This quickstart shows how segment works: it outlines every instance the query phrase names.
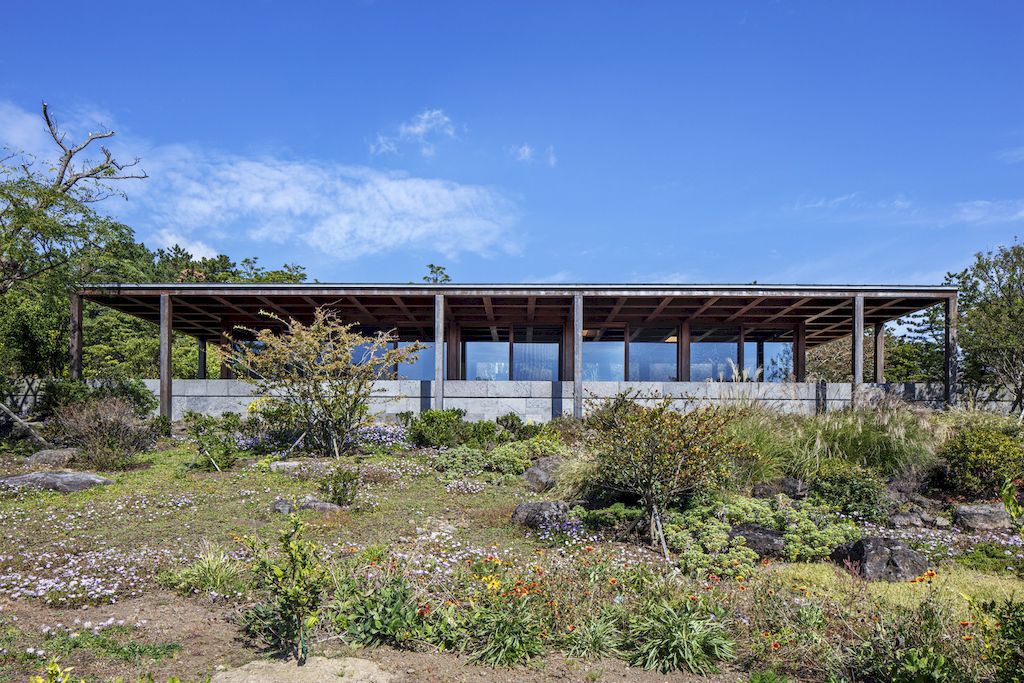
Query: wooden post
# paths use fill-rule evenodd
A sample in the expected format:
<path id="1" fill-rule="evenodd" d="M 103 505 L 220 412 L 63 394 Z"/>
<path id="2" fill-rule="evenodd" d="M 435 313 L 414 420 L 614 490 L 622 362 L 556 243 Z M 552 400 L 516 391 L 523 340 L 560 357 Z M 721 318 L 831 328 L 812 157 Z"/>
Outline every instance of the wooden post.
<path id="1" fill-rule="evenodd" d="M 197 338 L 198 358 L 196 378 L 201 380 L 207 378 L 207 372 L 206 368 L 207 360 L 207 340 L 201 337 Z"/>
<path id="2" fill-rule="evenodd" d="M 851 364 L 852 380 L 851 391 L 853 408 L 857 406 L 858 396 L 864 377 L 864 295 L 856 295 L 853 299 L 852 344 L 851 350 L 852 354 Z"/>
<path id="3" fill-rule="evenodd" d="M 580 420 L 583 415 L 583 365 L 582 361 L 583 331 L 583 295 L 578 293 L 573 296 L 573 381 L 574 416 Z"/>
<path id="4" fill-rule="evenodd" d="M 691 381 L 691 348 L 690 325 L 689 321 L 685 321 L 679 324 L 677 332 L 677 377 L 680 382 L 687 382 Z"/>
<path id="5" fill-rule="evenodd" d="M 755 381 L 762 382 L 766 381 L 765 376 L 765 357 L 764 359 L 765 343 L 762 339 L 756 342 L 756 367 L 755 371 L 756 375 Z"/>
<path id="6" fill-rule="evenodd" d="M 444 310 L 444 295 L 436 294 L 434 298 L 434 361 L 435 365 L 433 395 L 433 408 L 439 410 L 443 409 L 444 401 Z"/>
<path id="7" fill-rule="evenodd" d="M 806 382 L 806 325 L 803 321 L 796 325 L 794 332 L 793 355 L 793 371 L 796 382 Z"/>
<path id="8" fill-rule="evenodd" d="M 570 314 L 563 323 L 562 330 L 561 357 L 561 364 L 558 381 L 569 381 L 574 377 L 573 366 L 574 349 L 573 338 L 573 328 Z"/>
<path id="9" fill-rule="evenodd" d="M 446 379 L 451 380 L 458 380 L 462 378 L 461 373 L 460 332 L 458 325 L 454 320 L 450 319 L 447 324 L 447 332 L 446 336 L 447 340 L 447 364 Z"/>
<path id="10" fill-rule="evenodd" d="M 161 293 L 160 298 L 159 362 L 160 381 L 159 385 L 160 415 L 172 419 L 172 400 L 173 396 L 172 381 L 172 329 L 173 303 L 169 294 Z"/>
<path id="11" fill-rule="evenodd" d="M 83 374 L 82 359 L 82 329 L 83 303 L 81 297 L 77 294 L 72 294 L 70 301 L 70 325 L 69 348 L 70 355 L 69 364 L 69 374 L 71 379 L 76 380 L 81 379 Z"/>
<path id="12" fill-rule="evenodd" d="M 944 348 L 944 402 L 948 408 L 956 403 L 957 384 L 958 336 L 958 302 L 957 295 L 955 294 L 946 300 L 945 305 Z"/>
<path id="13" fill-rule="evenodd" d="M 874 328 L 873 351 L 874 370 L 873 374 L 874 384 L 885 384 L 885 339 L 886 333 L 884 323 L 875 323 Z"/>
<path id="14" fill-rule="evenodd" d="M 737 366 L 733 380 L 740 382 L 744 381 L 745 363 L 745 326 L 740 325 L 737 344 L 737 351 L 736 355 L 737 359 Z"/>

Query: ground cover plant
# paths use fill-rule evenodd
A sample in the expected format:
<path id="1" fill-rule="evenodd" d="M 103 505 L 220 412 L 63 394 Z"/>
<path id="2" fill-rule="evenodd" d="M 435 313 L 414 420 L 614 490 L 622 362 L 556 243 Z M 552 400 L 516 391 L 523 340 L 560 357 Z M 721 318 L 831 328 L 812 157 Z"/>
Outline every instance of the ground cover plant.
<path id="1" fill-rule="evenodd" d="M 14 681 L 42 674 L 52 658 L 84 678 L 205 678 L 219 664 L 234 666 L 271 653 L 305 656 L 355 650 L 400 674 L 411 666 L 440 667 L 455 679 L 468 667 L 495 667 L 518 680 L 622 676 L 644 682 L 662 674 L 758 680 L 1012 680 L 1019 663 L 1023 552 L 1015 533 L 891 527 L 879 510 L 900 509 L 892 484 L 912 480 L 928 495 L 945 495 L 943 443 L 975 420 L 970 415 L 912 417 L 931 421 L 910 438 L 910 417 L 836 416 L 840 428 L 820 429 L 816 417 L 778 417 L 771 432 L 759 432 L 768 412 L 696 411 L 684 420 L 669 410 L 634 413 L 621 402 L 585 421 L 531 426 L 508 418 L 482 427 L 452 410 L 410 419 L 405 426 L 377 423 L 356 429 L 339 456 L 299 443 L 293 430 L 275 434 L 264 413 L 192 419 L 184 437 L 164 438 L 111 484 L 68 495 L 22 489 L 0 494 L 0 515 L 8 532 L 0 550 L 0 667 Z M 928 567 L 911 582 L 866 582 L 828 560 L 833 547 L 883 531 L 928 552 Z M 641 491 L 609 473 L 623 446 L 665 442 L 673 448 L 651 450 L 648 462 L 702 475 L 702 486 L 665 486 L 654 493 L 665 540 L 651 545 L 651 512 Z M 530 530 L 510 522 L 517 504 L 560 499 L 572 502 L 568 514 Z M 522 471 L 553 454 L 563 460 L 556 489 L 540 495 L 527 490 Z M 857 440 L 926 455 L 903 458 L 903 469 L 847 452 Z M 777 534 L 778 551 L 767 556 L 750 544 L 750 532 Z M 805 429 L 816 433 L 816 467 L 806 468 Z M 853 438 L 843 431 L 893 428 L 901 434 Z M 24 472 L 23 456 L 11 454 L 0 459 L 6 472 Z M 803 485 L 776 491 L 777 483 L 799 472 Z M 299 504 L 308 498 L 339 504 L 329 511 Z M 282 500 L 298 507 L 291 515 L 274 511 Z M 629 425 L 632 440 L 607 441 Z M 925 450 L 904 445 L 911 439 L 924 439 Z"/>

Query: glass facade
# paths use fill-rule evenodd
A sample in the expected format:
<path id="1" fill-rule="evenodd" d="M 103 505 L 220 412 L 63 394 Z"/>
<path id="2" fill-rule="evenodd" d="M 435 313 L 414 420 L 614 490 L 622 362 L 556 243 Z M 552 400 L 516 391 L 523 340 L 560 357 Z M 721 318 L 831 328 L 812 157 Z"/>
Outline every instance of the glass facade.
<path id="1" fill-rule="evenodd" d="M 418 351 L 416 360 L 410 363 L 399 363 L 397 369 L 397 378 L 412 380 L 432 380 L 434 376 L 434 342 L 421 342 L 422 349 Z M 407 347 L 416 342 L 410 341 L 398 341 L 398 348 Z"/>
<path id="2" fill-rule="evenodd" d="M 510 380 L 510 355 L 509 330 L 506 326 L 494 328 L 463 328 L 462 333 L 462 344 L 464 380 Z"/>
<path id="3" fill-rule="evenodd" d="M 559 372 L 562 330 L 558 327 L 528 326 L 515 326 L 513 330 L 512 363 L 512 376 L 513 380 L 536 381 L 558 381 L 560 377 Z"/>
<path id="4" fill-rule="evenodd" d="M 738 359 L 737 342 L 692 342 L 691 347 L 691 381 L 734 381 L 734 373 Z"/>
<path id="5" fill-rule="evenodd" d="M 582 354 L 582 373 L 584 381 L 623 381 L 625 377 L 625 337 L 623 328 L 604 328 L 584 331 Z"/>
<path id="6" fill-rule="evenodd" d="M 633 381 L 675 381 L 677 377 L 677 344 L 676 331 L 671 328 L 642 328 L 632 332 L 629 344 L 629 367 L 628 380 Z"/>

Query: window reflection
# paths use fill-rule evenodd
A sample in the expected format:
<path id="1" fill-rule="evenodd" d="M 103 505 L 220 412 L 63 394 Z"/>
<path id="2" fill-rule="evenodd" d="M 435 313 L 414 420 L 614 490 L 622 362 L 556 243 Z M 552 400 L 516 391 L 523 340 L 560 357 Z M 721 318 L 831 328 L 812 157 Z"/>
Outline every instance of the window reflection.
<path id="1" fill-rule="evenodd" d="M 624 328 L 601 328 L 584 331 L 582 350 L 582 373 L 584 381 L 621 381 L 625 379 L 625 345 Z"/>
<path id="2" fill-rule="evenodd" d="M 414 361 L 399 363 L 397 367 L 397 378 L 412 380 L 432 380 L 434 376 L 434 342 L 421 342 L 422 348 L 417 353 L 417 357 Z M 399 341 L 397 345 L 399 349 L 407 347 L 417 342 L 411 341 Z"/>
<path id="3" fill-rule="evenodd" d="M 737 362 L 737 344 L 733 342 L 716 342 L 691 342 L 691 381 L 733 381 Z"/>
<path id="4" fill-rule="evenodd" d="M 506 327 L 476 328 L 463 329 L 463 365 L 466 380 L 508 380 L 510 366 L 509 331 Z"/>
<path id="5" fill-rule="evenodd" d="M 671 328 L 641 328 L 631 332 L 631 340 L 629 344 L 629 369 L 628 380 L 633 381 L 674 381 L 677 376 L 677 359 L 676 332 Z"/>
<path id="6" fill-rule="evenodd" d="M 514 380 L 535 381 L 557 381 L 559 377 L 559 367 L 560 345 L 562 330 L 557 327 L 515 326 L 513 332 L 513 354 L 512 371 Z"/>

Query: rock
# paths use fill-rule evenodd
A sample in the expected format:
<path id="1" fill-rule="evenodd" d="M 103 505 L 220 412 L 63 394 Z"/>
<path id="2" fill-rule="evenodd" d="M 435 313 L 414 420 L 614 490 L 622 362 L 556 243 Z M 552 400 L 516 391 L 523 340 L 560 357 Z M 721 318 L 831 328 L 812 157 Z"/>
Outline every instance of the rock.
<path id="1" fill-rule="evenodd" d="M 923 526 L 923 520 L 921 515 L 915 512 L 898 512 L 890 516 L 889 521 L 892 526 L 897 528 L 912 527 L 919 527 Z"/>
<path id="2" fill-rule="evenodd" d="M 274 461 L 269 464 L 269 468 L 271 472 L 286 473 L 290 473 L 294 472 L 304 464 L 299 461 L 289 461 Z"/>
<path id="3" fill-rule="evenodd" d="M 303 666 L 299 667 L 293 660 L 255 660 L 238 668 L 215 674 L 212 679 L 212 683 L 279 683 L 284 680 L 293 683 L 321 683 L 325 681 L 344 681 L 348 683 L 391 683 L 396 680 L 394 675 L 384 670 L 377 664 L 369 660 L 352 657 L 331 658 L 319 657 L 310 657 Z"/>
<path id="4" fill-rule="evenodd" d="M 568 519 L 569 507 L 566 502 L 556 501 L 546 501 L 542 502 L 528 502 L 519 504 L 512 513 L 511 522 L 530 528 L 538 528 L 562 524 Z"/>
<path id="5" fill-rule="evenodd" d="M 548 456 L 537 459 L 522 475 L 528 489 L 534 492 L 540 493 L 549 490 L 555 485 L 557 469 L 562 465 L 563 458 L 556 456 Z"/>
<path id="6" fill-rule="evenodd" d="M 929 561 L 924 555 L 910 548 L 899 540 L 871 537 L 841 545 L 832 552 L 831 559 L 841 566 L 852 566 L 866 580 L 881 580 L 893 582 L 908 581 L 920 575 L 928 569 Z"/>
<path id="7" fill-rule="evenodd" d="M 282 499 L 275 499 L 271 506 L 270 510 L 274 513 L 289 514 L 295 511 L 295 506 L 290 501 Z"/>
<path id="8" fill-rule="evenodd" d="M 34 453 L 26 459 L 26 464 L 32 466 L 40 466 L 64 468 L 70 465 L 70 464 L 78 454 L 78 448 L 59 448 L 57 449 L 46 449 L 38 451 Z"/>
<path id="9" fill-rule="evenodd" d="M 947 518 L 943 516 L 936 516 L 932 524 L 936 528 L 945 529 L 943 528 L 948 528 L 952 525 L 951 521 Z"/>
<path id="10" fill-rule="evenodd" d="M 797 500 L 805 498 L 808 492 L 807 484 L 799 479 L 791 477 L 784 477 L 773 481 L 755 484 L 752 490 L 752 495 L 757 498 L 771 498 L 779 494 L 783 494 L 792 499 Z"/>
<path id="11" fill-rule="evenodd" d="M 305 495 L 298 502 L 298 509 L 303 510 L 312 510 L 323 513 L 335 512 L 342 509 L 341 506 L 328 502 L 319 500 L 309 495 Z"/>
<path id="12" fill-rule="evenodd" d="M 19 488 L 28 487 L 65 493 L 76 492 L 97 486 L 112 484 L 112 480 L 91 473 L 62 471 L 45 471 L 0 478 L 0 488 L 5 487 Z"/>
<path id="13" fill-rule="evenodd" d="M 957 505 L 954 509 L 954 519 L 957 524 L 965 529 L 972 531 L 983 531 L 1007 529 L 1011 527 L 1011 520 L 1002 503 L 977 503 L 975 504 L 965 504 Z"/>
<path id="14" fill-rule="evenodd" d="M 782 532 L 758 524 L 740 524 L 730 529 L 730 538 L 743 537 L 746 546 L 755 551 L 760 558 L 771 557 L 779 557 L 783 554 L 784 541 Z"/>

